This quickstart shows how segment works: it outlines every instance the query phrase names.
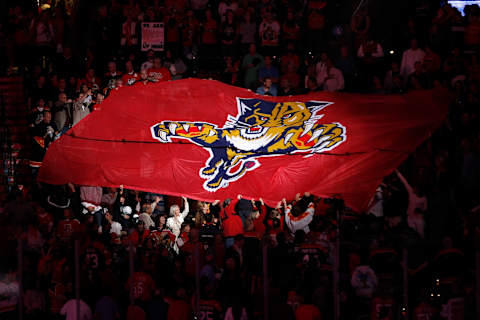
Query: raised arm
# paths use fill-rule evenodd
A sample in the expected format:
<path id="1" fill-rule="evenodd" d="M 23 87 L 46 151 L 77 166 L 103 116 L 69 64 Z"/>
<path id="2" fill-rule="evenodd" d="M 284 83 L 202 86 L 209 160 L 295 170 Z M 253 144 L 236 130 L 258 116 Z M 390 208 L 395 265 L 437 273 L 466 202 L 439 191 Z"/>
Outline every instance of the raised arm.
<path id="1" fill-rule="evenodd" d="M 284 218 L 285 223 L 290 231 L 291 233 L 294 230 L 290 215 L 290 214 L 292 207 L 291 205 L 287 205 L 286 200 L 284 199 L 282 199 L 282 203 L 284 208 Z"/>
<path id="2" fill-rule="evenodd" d="M 413 193 L 413 189 L 409 184 L 408 182 L 401 173 L 397 170 L 395 171 L 398 177 L 401 181 L 405 187 L 408 193 Z"/>
<path id="3" fill-rule="evenodd" d="M 182 197 L 182 198 L 184 201 L 184 209 L 182 213 L 181 211 L 181 217 L 184 218 L 188 215 L 189 211 L 189 205 L 188 201 L 186 197 Z"/>
<path id="4" fill-rule="evenodd" d="M 267 212 L 266 207 L 264 203 L 262 198 L 259 199 L 261 206 L 260 204 L 259 212 L 260 214 L 258 218 L 259 219 L 262 221 L 265 219 L 266 213 Z"/>

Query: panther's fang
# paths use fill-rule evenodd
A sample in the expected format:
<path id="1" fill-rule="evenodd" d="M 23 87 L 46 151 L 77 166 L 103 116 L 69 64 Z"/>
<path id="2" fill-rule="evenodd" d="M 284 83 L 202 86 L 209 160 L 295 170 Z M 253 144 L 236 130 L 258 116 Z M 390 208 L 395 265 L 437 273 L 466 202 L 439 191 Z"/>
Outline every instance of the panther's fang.
<path id="1" fill-rule="evenodd" d="M 174 123 L 170 123 L 168 127 L 169 127 L 169 130 L 171 134 L 175 134 L 176 132 L 177 124 Z"/>
<path id="2" fill-rule="evenodd" d="M 284 144 L 286 145 L 294 134 L 295 133 L 289 133 L 285 136 L 284 140 Z"/>
<path id="3" fill-rule="evenodd" d="M 299 137 L 301 137 L 311 130 L 313 127 L 314 123 L 312 122 L 306 122 L 305 128 L 304 130 Z"/>
<path id="4" fill-rule="evenodd" d="M 312 141 L 318 137 L 323 133 L 323 129 L 318 129 L 320 130 L 316 130 L 313 134 L 312 137 L 306 142 L 308 143 Z"/>
<path id="5" fill-rule="evenodd" d="M 167 133 L 164 131 L 160 131 L 159 134 L 160 139 L 166 142 L 168 141 L 167 137 Z"/>

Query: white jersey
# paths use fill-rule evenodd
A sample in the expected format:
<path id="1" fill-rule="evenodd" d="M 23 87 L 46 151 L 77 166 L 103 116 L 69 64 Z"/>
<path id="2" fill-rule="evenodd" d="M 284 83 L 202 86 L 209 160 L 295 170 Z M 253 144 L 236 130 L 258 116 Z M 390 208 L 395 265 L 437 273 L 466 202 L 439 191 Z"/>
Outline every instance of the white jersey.
<path id="1" fill-rule="evenodd" d="M 300 215 L 296 217 L 291 214 L 291 207 L 290 205 L 286 208 L 285 213 L 285 223 L 288 227 L 293 235 L 297 230 L 303 230 L 306 234 L 310 231 L 308 226 L 313 219 L 314 213 L 315 211 L 313 203 L 310 203 L 306 211 Z"/>

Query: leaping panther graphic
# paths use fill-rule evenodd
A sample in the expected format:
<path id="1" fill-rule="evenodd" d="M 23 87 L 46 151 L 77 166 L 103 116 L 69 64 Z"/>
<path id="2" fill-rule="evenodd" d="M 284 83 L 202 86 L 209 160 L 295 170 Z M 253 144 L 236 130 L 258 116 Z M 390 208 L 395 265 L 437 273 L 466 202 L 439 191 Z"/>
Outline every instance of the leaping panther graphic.
<path id="1" fill-rule="evenodd" d="M 214 192 L 221 188 L 227 187 L 229 183 L 238 180 L 248 172 L 260 166 L 258 158 L 304 152 L 308 156 L 318 153 L 331 150 L 346 140 L 346 128 L 339 123 L 322 124 L 317 122 L 325 115 L 318 113 L 332 103 L 311 101 L 307 102 L 284 102 L 278 103 L 265 101 L 258 99 L 249 99 L 237 98 L 238 113 L 236 117 L 229 115 L 226 122 L 222 128 L 209 122 L 162 121 L 152 126 L 151 131 L 153 137 L 163 143 L 172 143 L 172 138 L 185 139 L 208 150 L 210 155 L 204 167 L 200 170 L 199 175 L 206 180 L 203 185 L 205 190 Z"/>

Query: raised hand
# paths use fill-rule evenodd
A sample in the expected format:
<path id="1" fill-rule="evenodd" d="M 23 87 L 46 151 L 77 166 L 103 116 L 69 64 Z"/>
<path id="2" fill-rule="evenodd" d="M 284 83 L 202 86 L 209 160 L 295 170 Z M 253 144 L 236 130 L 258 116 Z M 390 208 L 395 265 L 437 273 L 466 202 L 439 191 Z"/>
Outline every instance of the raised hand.
<path id="1" fill-rule="evenodd" d="M 280 209 L 282 205 L 282 201 L 279 201 L 276 206 L 275 209 Z"/>

